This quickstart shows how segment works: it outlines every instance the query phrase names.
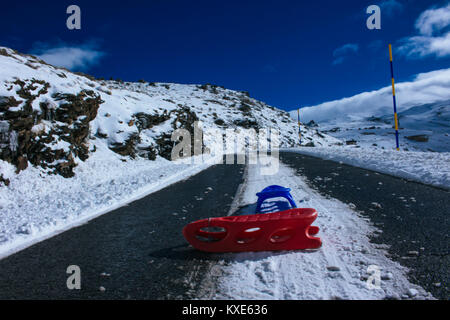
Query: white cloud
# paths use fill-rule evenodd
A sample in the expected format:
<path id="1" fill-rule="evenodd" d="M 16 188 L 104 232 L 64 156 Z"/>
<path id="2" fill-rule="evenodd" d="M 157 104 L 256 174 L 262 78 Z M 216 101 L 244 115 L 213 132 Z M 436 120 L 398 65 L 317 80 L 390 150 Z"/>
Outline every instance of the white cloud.
<path id="1" fill-rule="evenodd" d="M 33 51 L 32 53 L 51 65 L 62 67 L 72 70 L 80 70 L 84 71 L 95 65 L 104 54 L 104 53 L 95 49 L 95 46 L 88 44 L 77 46 L 62 45 L 55 47 L 49 47 L 46 45 L 38 44 L 38 48 Z"/>
<path id="2" fill-rule="evenodd" d="M 419 35 L 408 37 L 400 40 L 397 52 L 411 58 L 421 58 L 433 55 L 439 58 L 449 56 L 450 54 L 450 31 L 448 31 L 448 27 L 450 27 L 450 3 L 446 7 L 429 9 L 423 12 L 416 21 L 415 26 L 419 33 Z"/>
<path id="3" fill-rule="evenodd" d="M 435 31 L 439 31 L 446 27 L 450 24 L 450 3 L 445 7 L 434 9 L 430 9 L 423 12 L 419 17 L 416 22 L 415 26 L 422 35 L 431 36 Z"/>
<path id="4" fill-rule="evenodd" d="M 333 51 L 333 57 L 335 58 L 332 63 L 334 65 L 340 64 L 340 63 L 344 62 L 344 61 L 349 54 L 352 54 L 358 52 L 359 48 L 359 44 L 348 43 L 338 48 Z"/>
<path id="5" fill-rule="evenodd" d="M 346 54 L 352 52 L 357 52 L 359 48 L 358 44 L 354 44 L 351 43 L 347 44 L 346 44 L 334 50 L 333 54 L 334 56 L 338 56 Z"/>
<path id="6" fill-rule="evenodd" d="M 436 37 L 420 36 L 416 36 L 401 40 L 400 42 L 400 46 L 397 51 L 397 52 L 406 56 L 414 58 L 419 58 L 434 55 L 439 58 L 444 57 L 450 55 L 450 31 L 442 36 Z"/>
<path id="7" fill-rule="evenodd" d="M 350 97 L 323 103 L 316 106 L 307 107 L 300 109 L 301 115 L 301 119 L 305 122 L 312 120 L 323 122 L 338 119 L 350 119 L 354 117 L 381 115 L 391 112 L 393 107 L 391 86 L 388 86 L 375 91 L 366 92 Z M 417 105 L 450 99 L 450 68 L 416 75 L 413 81 L 400 83 L 396 84 L 396 96 L 399 112 L 412 106 Z M 296 111 L 291 113 L 296 118 Z"/>

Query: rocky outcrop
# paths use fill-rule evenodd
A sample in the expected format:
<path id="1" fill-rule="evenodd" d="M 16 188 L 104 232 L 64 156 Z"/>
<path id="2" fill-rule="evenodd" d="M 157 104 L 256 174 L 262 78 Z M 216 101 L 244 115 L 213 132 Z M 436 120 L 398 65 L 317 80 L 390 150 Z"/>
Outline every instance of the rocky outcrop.
<path id="1" fill-rule="evenodd" d="M 15 93 L 23 100 L 19 101 L 14 96 L 0 97 L 0 158 L 15 165 L 18 171 L 26 169 L 29 162 L 33 165 L 48 169 L 52 173 L 60 174 L 65 177 L 73 177 L 73 168 L 77 165 L 73 158 L 78 158 L 83 161 L 88 158 L 88 150 L 87 141 L 89 134 L 89 122 L 93 120 L 102 101 L 93 91 L 82 90 L 77 95 L 71 94 L 57 93 L 52 96 L 53 102 L 43 99 L 36 105 L 35 100 L 46 93 L 50 85 L 42 81 L 33 80 L 18 80 L 13 84 L 20 87 Z M 55 101 L 59 102 L 59 105 L 55 105 Z"/>
<path id="2" fill-rule="evenodd" d="M 170 119 L 170 114 L 166 111 L 168 110 L 164 110 L 161 115 L 158 113 L 150 114 L 142 112 L 134 114 L 135 121 L 139 131 L 145 130 L 146 129 L 150 129 L 155 126 L 160 124 Z"/>
<path id="3" fill-rule="evenodd" d="M 171 124 L 173 130 L 180 129 L 184 129 L 188 130 L 191 136 L 191 150 L 194 150 L 194 123 L 199 120 L 198 116 L 189 107 L 185 106 L 179 105 L 179 108 L 174 110 L 170 113 L 173 117 Z M 172 133 L 173 131 L 162 134 L 156 139 L 157 147 L 157 152 L 160 156 L 170 160 L 171 156 L 172 148 L 174 143 L 171 139 Z"/>
<path id="4" fill-rule="evenodd" d="M 194 123 L 199 120 L 198 116 L 188 106 L 178 105 L 178 108 L 170 111 L 165 110 L 161 113 L 146 114 L 142 112 L 135 114 L 129 124 L 135 123 L 138 131 L 131 133 L 123 143 L 113 142 L 108 146 L 111 150 L 123 156 L 129 156 L 133 158 L 138 156 L 152 160 L 154 160 L 158 155 L 169 160 L 171 159 L 171 154 L 174 143 L 171 139 L 173 131 L 179 129 L 185 129 L 189 131 L 191 135 L 192 151 L 194 144 Z M 143 130 L 150 129 L 166 121 L 170 121 L 170 129 L 155 137 L 154 143 L 147 145 L 143 144 L 140 134 Z"/>
<path id="5" fill-rule="evenodd" d="M 113 151 L 123 156 L 130 156 L 131 158 L 135 158 L 136 156 L 136 147 L 141 141 L 139 134 L 135 133 L 133 133 L 126 139 L 124 143 L 120 143 L 114 142 L 111 144 L 109 148 Z"/>

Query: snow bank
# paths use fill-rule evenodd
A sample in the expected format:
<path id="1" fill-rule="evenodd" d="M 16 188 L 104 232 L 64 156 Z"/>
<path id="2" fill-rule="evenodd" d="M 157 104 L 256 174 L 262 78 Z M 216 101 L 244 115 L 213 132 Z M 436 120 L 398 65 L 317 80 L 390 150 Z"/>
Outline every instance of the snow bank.
<path id="1" fill-rule="evenodd" d="M 277 175 L 260 177 L 258 166 L 249 166 L 247 183 L 241 204 L 254 204 L 257 199 L 255 194 L 266 186 L 283 182 L 283 186 L 290 187 L 297 202 L 301 201 L 301 207 L 312 207 L 318 211 L 319 216 L 313 224 L 320 227 L 319 235 L 323 241 L 323 245 L 319 250 L 311 251 L 256 252 L 228 254 L 223 258 L 232 262 L 220 263 L 211 268 L 209 285 L 216 283 L 217 288 L 209 289 L 203 298 L 216 299 L 329 299 L 361 299 L 412 298 L 411 292 L 417 293 L 414 298 L 421 299 L 432 299 L 431 295 L 419 287 L 410 283 L 406 277 L 407 270 L 399 264 L 387 258 L 385 249 L 370 242 L 368 236 L 375 230 L 366 219 L 360 216 L 348 206 L 334 199 L 327 199 L 308 187 L 304 179 L 295 175 L 292 169 L 282 165 Z M 375 288 L 367 284 L 374 270 L 379 270 L 380 285 Z"/>
<path id="2" fill-rule="evenodd" d="M 450 189 L 450 152 L 439 153 L 429 152 L 415 152 L 377 149 L 373 148 L 337 147 L 315 147 L 313 148 L 301 148 L 283 149 L 283 151 L 296 152 L 321 158 L 335 161 L 403 178 L 447 189 Z"/>

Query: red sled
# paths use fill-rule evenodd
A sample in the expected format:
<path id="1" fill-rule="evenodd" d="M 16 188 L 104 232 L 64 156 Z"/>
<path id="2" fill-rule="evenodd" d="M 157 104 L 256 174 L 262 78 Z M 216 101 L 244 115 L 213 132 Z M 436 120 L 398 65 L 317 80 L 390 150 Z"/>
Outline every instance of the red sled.
<path id="1" fill-rule="evenodd" d="M 183 230 L 183 234 L 186 240 L 195 248 L 202 251 L 211 252 L 232 252 L 255 251 L 300 250 L 307 249 L 315 249 L 321 247 L 322 242 L 320 238 L 314 237 L 319 231 L 319 227 L 310 225 L 317 217 L 317 210 L 310 208 L 295 208 L 284 211 L 261 214 L 213 218 L 205 219 L 193 222 L 185 226 Z"/>

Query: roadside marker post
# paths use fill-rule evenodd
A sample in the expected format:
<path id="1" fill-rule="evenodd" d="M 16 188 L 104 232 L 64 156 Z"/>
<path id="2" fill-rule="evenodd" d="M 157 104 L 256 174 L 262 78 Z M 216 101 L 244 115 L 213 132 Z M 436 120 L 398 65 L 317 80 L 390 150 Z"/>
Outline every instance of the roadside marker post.
<path id="1" fill-rule="evenodd" d="M 398 119 L 396 102 L 395 89 L 394 77 L 393 64 L 392 45 L 390 44 L 389 44 L 390 68 L 391 72 L 392 91 L 393 97 L 394 116 L 395 126 L 396 146 L 397 151 L 399 151 L 399 146 Z"/>
<path id="2" fill-rule="evenodd" d="M 301 144 L 301 129 L 300 116 L 299 112 L 300 108 L 298 108 L 298 130 L 299 140 L 299 144 Z"/>

